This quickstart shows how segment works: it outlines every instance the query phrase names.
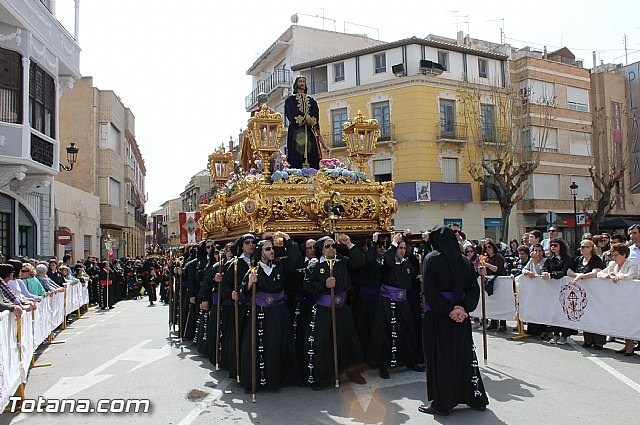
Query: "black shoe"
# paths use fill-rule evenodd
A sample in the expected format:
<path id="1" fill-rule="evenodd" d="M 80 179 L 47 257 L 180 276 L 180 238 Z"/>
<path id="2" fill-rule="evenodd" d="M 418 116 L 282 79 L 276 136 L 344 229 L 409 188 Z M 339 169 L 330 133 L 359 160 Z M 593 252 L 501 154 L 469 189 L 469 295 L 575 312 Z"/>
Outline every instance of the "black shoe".
<path id="1" fill-rule="evenodd" d="M 467 404 L 469 407 L 475 410 L 480 411 L 486 411 L 486 405 L 472 406 L 474 405 Z"/>
<path id="2" fill-rule="evenodd" d="M 346 375 L 348 379 L 356 384 L 362 385 L 366 384 L 366 381 L 364 377 L 358 372 L 347 372 Z"/>
<path id="3" fill-rule="evenodd" d="M 499 332 L 505 332 L 507 331 L 507 327 L 503 325 L 499 326 L 497 328 L 498 333 Z"/>
<path id="4" fill-rule="evenodd" d="M 636 354 L 632 351 L 630 352 L 624 352 L 624 356 L 633 356 Z"/>
<path id="5" fill-rule="evenodd" d="M 421 365 L 417 364 L 413 365 L 406 366 L 409 368 L 407 369 L 409 369 L 416 372 L 425 372 L 425 367 Z"/>
<path id="6" fill-rule="evenodd" d="M 418 410 L 422 413 L 434 415 L 446 416 L 449 415 L 449 411 L 440 411 L 430 406 L 424 405 L 419 405 Z"/>
<path id="7" fill-rule="evenodd" d="M 390 379 L 390 377 L 389 372 L 387 368 L 379 368 L 380 377 L 383 379 Z"/>
<path id="8" fill-rule="evenodd" d="M 582 345 L 583 348 L 589 348 L 593 346 L 593 344 L 585 342 Z M 600 348 L 602 348 L 601 345 Z"/>
<path id="9" fill-rule="evenodd" d="M 598 344 L 594 344 L 594 349 L 597 350 L 602 350 L 603 348 L 603 346 Z"/>
<path id="10" fill-rule="evenodd" d="M 317 391 L 321 391 L 323 388 L 321 384 L 319 383 L 317 383 L 313 382 L 315 383 L 310 383 L 309 386 L 312 390 Z"/>
<path id="11" fill-rule="evenodd" d="M 498 325 L 494 322 L 493 322 L 485 329 L 490 330 L 496 330 L 498 329 Z"/>

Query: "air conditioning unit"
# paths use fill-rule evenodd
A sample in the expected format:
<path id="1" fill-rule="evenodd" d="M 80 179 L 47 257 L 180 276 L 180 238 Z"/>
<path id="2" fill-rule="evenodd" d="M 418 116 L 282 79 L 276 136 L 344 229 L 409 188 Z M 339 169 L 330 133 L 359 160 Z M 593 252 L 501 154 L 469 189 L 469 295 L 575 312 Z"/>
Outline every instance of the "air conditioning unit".
<path id="1" fill-rule="evenodd" d="M 420 60 L 420 64 L 419 68 L 421 73 L 426 74 L 437 75 L 441 75 L 445 70 L 443 66 L 439 63 L 428 60 Z"/>

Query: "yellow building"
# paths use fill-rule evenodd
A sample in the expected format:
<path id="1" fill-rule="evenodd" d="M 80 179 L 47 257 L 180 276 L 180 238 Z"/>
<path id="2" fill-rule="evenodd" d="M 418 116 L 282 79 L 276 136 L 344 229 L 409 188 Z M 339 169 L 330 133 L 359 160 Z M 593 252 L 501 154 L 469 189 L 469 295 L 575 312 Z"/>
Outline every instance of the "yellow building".
<path id="1" fill-rule="evenodd" d="M 379 140 L 377 154 L 370 160 L 368 173 L 378 181 L 392 180 L 397 183 L 393 192 L 400 205 L 394 223 L 397 229 L 409 229 L 414 232 L 440 224 L 460 223 L 469 239 L 479 239 L 486 236 L 496 238 L 500 235 L 501 217 L 499 204 L 481 195 L 481 186 L 474 182 L 467 171 L 468 149 L 474 149 L 469 144 L 468 129 L 462 118 L 461 104 L 463 84 L 483 90 L 493 86 L 500 90 L 508 85 L 508 58 L 506 54 L 484 51 L 455 43 L 414 37 L 384 44 L 295 65 L 292 69 L 294 73 L 305 76 L 312 96 L 317 100 L 320 111 L 320 124 L 326 144 L 331 147 L 331 156 L 346 159 L 346 149 L 341 139 L 342 124 L 359 111 L 378 120 L 382 134 Z M 510 233 L 515 235 L 515 224 Z"/>

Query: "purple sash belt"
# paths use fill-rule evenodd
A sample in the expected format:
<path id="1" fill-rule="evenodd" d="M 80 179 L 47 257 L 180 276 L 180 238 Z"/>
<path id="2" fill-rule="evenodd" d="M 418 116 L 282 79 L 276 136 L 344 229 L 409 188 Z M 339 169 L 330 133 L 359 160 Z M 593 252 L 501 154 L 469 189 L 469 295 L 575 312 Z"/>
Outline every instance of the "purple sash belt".
<path id="1" fill-rule="evenodd" d="M 326 307 L 331 307 L 331 294 L 324 294 L 322 295 L 318 295 L 315 300 L 315 303 L 321 306 Z M 344 306 L 346 301 L 347 296 L 345 292 L 338 293 L 334 295 L 335 301 L 335 306 L 339 308 Z"/>
<path id="2" fill-rule="evenodd" d="M 276 293 L 256 292 L 256 304 L 261 307 L 272 307 L 280 305 L 284 303 L 285 296 L 284 291 L 281 291 Z"/>
<path id="3" fill-rule="evenodd" d="M 383 284 L 380 288 L 380 296 L 390 299 L 397 302 L 406 301 L 406 289 L 399 288 Z"/>
<path id="4" fill-rule="evenodd" d="M 380 292 L 380 288 L 363 285 L 363 286 L 360 287 L 360 291 L 359 293 L 360 297 L 365 299 L 376 300 L 379 298 Z"/>
<path id="5" fill-rule="evenodd" d="M 218 303 L 218 292 L 212 292 L 211 301 L 212 299 L 212 305 L 217 305 Z"/>
<path id="6" fill-rule="evenodd" d="M 448 291 L 444 291 L 439 293 L 443 296 L 453 304 L 455 304 L 455 296 L 453 292 Z M 428 312 L 432 310 L 429 304 L 425 301 L 425 312 Z M 463 295 L 463 300 L 464 298 L 464 293 Z"/>

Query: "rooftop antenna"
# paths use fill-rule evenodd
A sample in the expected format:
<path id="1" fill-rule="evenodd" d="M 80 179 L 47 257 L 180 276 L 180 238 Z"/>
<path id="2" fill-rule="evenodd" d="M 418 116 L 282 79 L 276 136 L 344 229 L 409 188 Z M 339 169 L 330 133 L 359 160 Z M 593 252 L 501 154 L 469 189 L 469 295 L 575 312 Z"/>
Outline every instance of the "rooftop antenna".
<path id="1" fill-rule="evenodd" d="M 469 33 L 469 15 L 460 15 L 460 12 L 457 10 L 450 10 L 450 12 L 454 14 L 456 19 L 456 33 L 460 31 L 460 24 L 467 24 L 467 36 Z M 460 21 L 460 17 L 468 19 L 465 21 Z"/>
<path id="2" fill-rule="evenodd" d="M 497 18 L 499 19 L 495 19 L 484 21 L 487 22 L 500 22 L 499 30 L 500 32 L 500 44 L 505 44 L 504 27 L 504 18 Z"/>
<path id="3" fill-rule="evenodd" d="M 372 29 L 376 31 L 376 40 L 380 40 L 379 35 L 379 30 L 377 27 L 373 27 L 355 23 L 345 21 L 343 25 L 343 32 L 346 33 L 346 28 L 347 24 L 355 25 L 361 27 Z"/>
<path id="4" fill-rule="evenodd" d="M 322 20 L 322 28 L 324 31 L 325 27 L 325 21 L 332 21 L 334 29 L 332 30 L 337 33 L 336 27 L 336 23 L 335 19 L 325 17 L 324 12 L 325 8 L 320 8 L 322 12 L 322 16 L 318 15 L 313 15 L 309 14 L 301 13 L 298 12 L 293 14 L 290 19 L 293 24 L 298 24 L 299 20 L 299 16 L 304 16 L 313 18 L 317 18 Z"/>

